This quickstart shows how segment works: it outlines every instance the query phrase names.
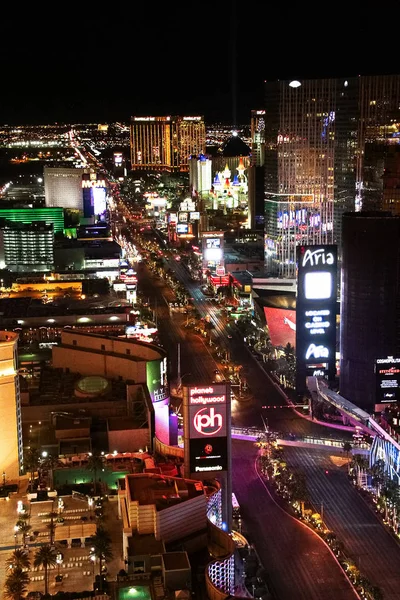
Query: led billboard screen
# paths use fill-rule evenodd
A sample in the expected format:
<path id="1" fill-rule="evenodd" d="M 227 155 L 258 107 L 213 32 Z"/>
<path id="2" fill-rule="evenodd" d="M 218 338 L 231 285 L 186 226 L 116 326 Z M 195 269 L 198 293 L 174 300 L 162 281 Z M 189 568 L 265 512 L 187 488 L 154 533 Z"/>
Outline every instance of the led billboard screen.
<path id="1" fill-rule="evenodd" d="M 188 224 L 182 223 L 178 223 L 176 226 L 176 232 L 179 234 L 187 234 L 188 232 Z"/>
<path id="2" fill-rule="evenodd" d="M 151 360 L 146 363 L 146 380 L 148 389 L 153 403 L 164 401 L 168 398 L 168 390 L 166 374 L 166 357 L 161 359 Z"/>
<path id="3" fill-rule="evenodd" d="M 214 471 L 226 471 L 228 463 L 228 438 L 230 438 L 230 405 L 228 395 L 229 386 L 222 384 L 215 384 L 208 386 L 194 386 L 188 388 L 189 445 L 190 473 L 206 473 Z"/>
<path id="4" fill-rule="evenodd" d="M 298 286 L 296 306 L 296 347 L 297 369 L 297 392 L 304 391 L 306 376 L 323 373 L 329 380 L 335 376 L 336 334 L 337 278 L 337 247 L 333 245 L 318 245 L 308 246 L 300 245 L 297 250 L 298 278 Z"/>
<path id="5" fill-rule="evenodd" d="M 398 402 L 400 399 L 400 358 L 390 357 L 376 359 L 375 364 L 375 371 L 377 383 L 376 403 L 385 403 Z"/>
<path id="6" fill-rule="evenodd" d="M 264 312 L 272 345 L 276 347 L 285 347 L 288 343 L 295 348 L 296 342 L 296 314 L 295 310 L 268 307 L 264 307 Z"/>

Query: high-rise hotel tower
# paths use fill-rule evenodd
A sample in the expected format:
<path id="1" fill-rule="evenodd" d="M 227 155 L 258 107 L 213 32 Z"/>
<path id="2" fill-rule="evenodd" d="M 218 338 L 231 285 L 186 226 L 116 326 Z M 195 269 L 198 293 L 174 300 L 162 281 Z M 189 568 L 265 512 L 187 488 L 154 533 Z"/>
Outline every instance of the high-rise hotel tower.
<path id="1" fill-rule="evenodd" d="M 191 155 L 204 154 L 206 149 L 205 122 L 202 116 L 176 116 L 142 117 L 132 116 L 130 130 L 131 170 L 144 170 L 156 172 L 161 171 L 174 171 L 189 172 L 189 159 Z"/>
<path id="2" fill-rule="evenodd" d="M 265 82 L 265 159 L 264 180 L 265 202 L 265 268 L 270 274 L 295 277 L 296 246 L 302 243 L 338 243 L 339 257 L 341 253 L 341 226 L 343 212 L 387 208 L 387 203 L 383 201 L 385 161 L 400 140 L 400 75 L 387 75 L 324 79 Z M 299 207 L 296 200 L 302 196 L 312 196 L 313 201 Z"/>

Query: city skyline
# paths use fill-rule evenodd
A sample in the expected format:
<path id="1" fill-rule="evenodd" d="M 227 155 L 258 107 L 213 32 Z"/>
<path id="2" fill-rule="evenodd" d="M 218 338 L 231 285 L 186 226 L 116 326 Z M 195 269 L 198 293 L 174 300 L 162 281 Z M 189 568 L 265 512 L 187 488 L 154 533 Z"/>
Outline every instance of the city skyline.
<path id="1" fill-rule="evenodd" d="M 34 124 L 72 122 L 128 121 L 133 114 L 180 115 L 203 115 L 207 124 L 218 121 L 233 125 L 249 122 L 251 110 L 264 107 L 264 80 L 364 75 L 371 74 L 395 74 L 393 38 L 380 31 L 377 23 L 368 15 L 349 17 L 342 23 L 338 12 L 323 21 L 321 31 L 302 13 L 291 12 L 280 25 L 263 7 L 252 11 L 232 1 L 227 3 L 214 2 L 211 14 L 177 2 L 173 10 L 161 8 L 154 14 L 144 7 L 123 13 L 111 12 L 110 19 L 98 13 L 81 14 L 75 25 L 67 20 L 48 24 L 41 34 L 35 30 L 35 17 L 31 22 L 26 14 L 18 18 L 18 36 L 12 26 L 12 21 L 2 37 L 4 87 L 0 101 L 0 119 L 3 124 Z M 373 44 L 369 40 L 369 30 L 374 27 Z M 75 42 L 73 35 L 74 30 L 79 36 Z"/>

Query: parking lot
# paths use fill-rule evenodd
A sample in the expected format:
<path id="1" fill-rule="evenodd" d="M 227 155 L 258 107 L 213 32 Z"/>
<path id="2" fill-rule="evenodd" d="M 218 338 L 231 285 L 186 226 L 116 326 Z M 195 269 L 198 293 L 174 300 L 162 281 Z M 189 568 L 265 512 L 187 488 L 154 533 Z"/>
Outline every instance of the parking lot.
<path id="1" fill-rule="evenodd" d="M 64 508 L 54 520 L 56 522 L 58 518 L 65 520 L 61 523 L 57 523 L 55 530 L 55 543 L 56 551 L 60 556 L 58 565 L 49 572 L 49 592 L 53 594 L 59 591 L 77 591 L 92 590 L 95 575 L 99 573 L 99 564 L 90 560 L 90 535 L 94 535 L 96 528 L 96 517 L 86 501 L 63 496 Z M 47 516 L 51 510 L 58 513 L 58 501 L 36 502 L 29 503 L 23 493 L 11 495 L 10 500 L 0 500 L 0 581 L 4 582 L 6 576 L 5 563 L 15 548 L 21 547 L 22 541 L 20 534 L 15 537 L 14 527 L 18 519 L 17 503 L 21 500 L 30 512 L 31 531 L 26 541 L 31 565 L 27 571 L 31 580 L 27 590 L 44 592 L 44 570 L 33 567 L 35 552 L 40 545 L 51 541 L 48 526 L 51 519 Z M 112 539 L 113 558 L 107 565 L 107 577 L 114 580 L 118 572 L 124 566 L 122 562 L 122 524 L 118 517 L 117 501 L 111 500 L 106 502 L 104 512 L 105 516 L 104 525 Z M 56 582 L 56 575 L 62 575 L 61 581 Z"/>

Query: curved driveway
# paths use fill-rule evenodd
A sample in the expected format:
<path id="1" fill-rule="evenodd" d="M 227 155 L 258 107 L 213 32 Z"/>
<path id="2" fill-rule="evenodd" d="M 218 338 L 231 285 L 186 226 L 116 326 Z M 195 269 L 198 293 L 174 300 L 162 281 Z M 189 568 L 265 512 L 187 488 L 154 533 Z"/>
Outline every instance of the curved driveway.
<path id="1" fill-rule="evenodd" d="M 233 489 L 242 508 L 242 514 L 245 525 L 244 532 L 255 546 L 261 561 L 268 573 L 268 584 L 275 598 L 281 600 L 355 600 L 357 596 L 330 551 L 320 539 L 305 526 L 286 514 L 273 501 L 255 470 L 256 448 L 248 442 L 233 440 L 232 447 L 232 459 L 234 466 L 232 471 Z"/>

